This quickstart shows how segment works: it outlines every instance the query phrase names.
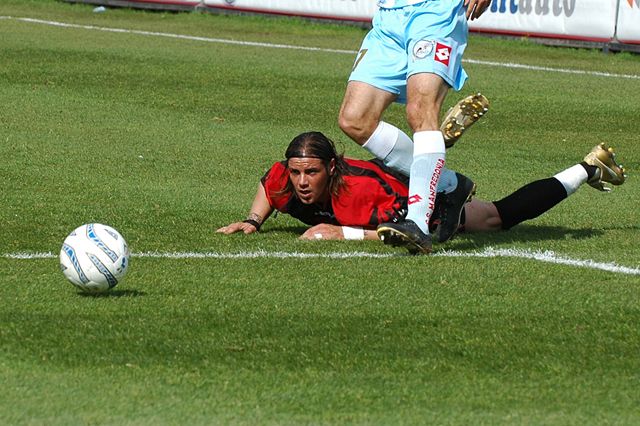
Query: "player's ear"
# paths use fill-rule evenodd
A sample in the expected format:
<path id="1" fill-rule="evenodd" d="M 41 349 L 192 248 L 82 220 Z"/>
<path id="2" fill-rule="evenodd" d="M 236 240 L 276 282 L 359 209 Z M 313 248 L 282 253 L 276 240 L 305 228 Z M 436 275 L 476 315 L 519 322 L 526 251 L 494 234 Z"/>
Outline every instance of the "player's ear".
<path id="1" fill-rule="evenodd" d="M 336 163 L 335 158 L 333 159 L 331 159 L 328 169 L 329 169 L 329 175 L 332 177 L 335 171 L 335 165 Z"/>

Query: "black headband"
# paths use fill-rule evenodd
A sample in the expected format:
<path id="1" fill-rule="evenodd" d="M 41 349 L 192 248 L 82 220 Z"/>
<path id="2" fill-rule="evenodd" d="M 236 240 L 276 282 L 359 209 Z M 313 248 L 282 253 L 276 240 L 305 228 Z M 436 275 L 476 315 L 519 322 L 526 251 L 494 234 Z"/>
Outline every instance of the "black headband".
<path id="1" fill-rule="evenodd" d="M 296 152 L 295 153 L 291 153 L 285 157 L 288 159 L 293 158 L 313 158 L 320 159 L 324 161 L 330 161 L 330 159 L 328 160 L 318 155 L 308 155 L 303 152 L 302 153 Z"/>

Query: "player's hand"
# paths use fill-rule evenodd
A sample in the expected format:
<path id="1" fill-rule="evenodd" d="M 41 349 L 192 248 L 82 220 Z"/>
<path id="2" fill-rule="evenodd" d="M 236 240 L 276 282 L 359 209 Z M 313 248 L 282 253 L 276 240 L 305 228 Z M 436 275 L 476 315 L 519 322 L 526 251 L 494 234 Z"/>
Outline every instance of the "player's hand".
<path id="1" fill-rule="evenodd" d="M 492 0 L 465 0 L 464 4 L 467 9 L 466 12 L 466 16 L 468 20 L 474 20 L 480 17 L 486 10 L 490 5 Z"/>
<path id="2" fill-rule="evenodd" d="M 326 224 L 320 224 L 312 227 L 307 230 L 300 238 L 304 240 L 343 240 L 344 238 L 343 232 L 341 226 Z"/>
<path id="3" fill-rule="evenodd" d="M 255 226 L 249 223 L 243 222 L 236 222 L 222 227 L 216 230 L 217 233 L 231 234 L 239 232 L 243 232 L 245 234 L 250 234 L 258 231 Z"/>

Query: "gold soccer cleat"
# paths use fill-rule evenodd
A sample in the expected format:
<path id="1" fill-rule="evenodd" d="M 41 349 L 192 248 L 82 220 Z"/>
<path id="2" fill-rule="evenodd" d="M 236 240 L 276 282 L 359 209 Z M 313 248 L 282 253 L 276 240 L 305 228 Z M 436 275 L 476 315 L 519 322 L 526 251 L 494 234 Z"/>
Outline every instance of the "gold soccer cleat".
<path id="1" fill-rule="evenodd" d="M 601 143 L 592 149 L 590 153 L 584 158 L 584 162 L 599 169 L 596 173 L 587 183 L 591 186 L 601 191 L 609 191 L 612 189 L 604 185 L 605 182 L 614 185 L 620 185 L 624 183 L 626 176 L 624 168 L 616 163 L 614 151 L 612 147 L 608 147 L 605 143 Z"/>
<path id="2" fill-rule="evenodd" d="M 480 119 L 484 114 L 488 112 L 489 106 L 489 102 L 487 98 L 480 93 L 468 96 L 460 101 L 450 109 L 448 111 L 441 125 L 440 129 L 443 134 L 446 148 L 452 147 L 468 128 Z"/>

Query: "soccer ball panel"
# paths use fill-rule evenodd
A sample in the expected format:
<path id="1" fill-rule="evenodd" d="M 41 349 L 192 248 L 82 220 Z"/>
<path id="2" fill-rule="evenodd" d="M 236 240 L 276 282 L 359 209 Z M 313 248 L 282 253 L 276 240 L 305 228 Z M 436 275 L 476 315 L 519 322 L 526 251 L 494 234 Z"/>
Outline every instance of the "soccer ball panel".
<path id="1" fill-rule="evenodd" d="M 63 243 L 60 253 L 60 263 L 62 272 L 71 283 L 84 291 L 97 292 L 106 291 L 116 286 L 124 277 L 128 269 L 130 253 L 126 242 L 119 232 L 111 227 L 100 224 L 86 224 L 79 227 L 69 234 Z"/>

